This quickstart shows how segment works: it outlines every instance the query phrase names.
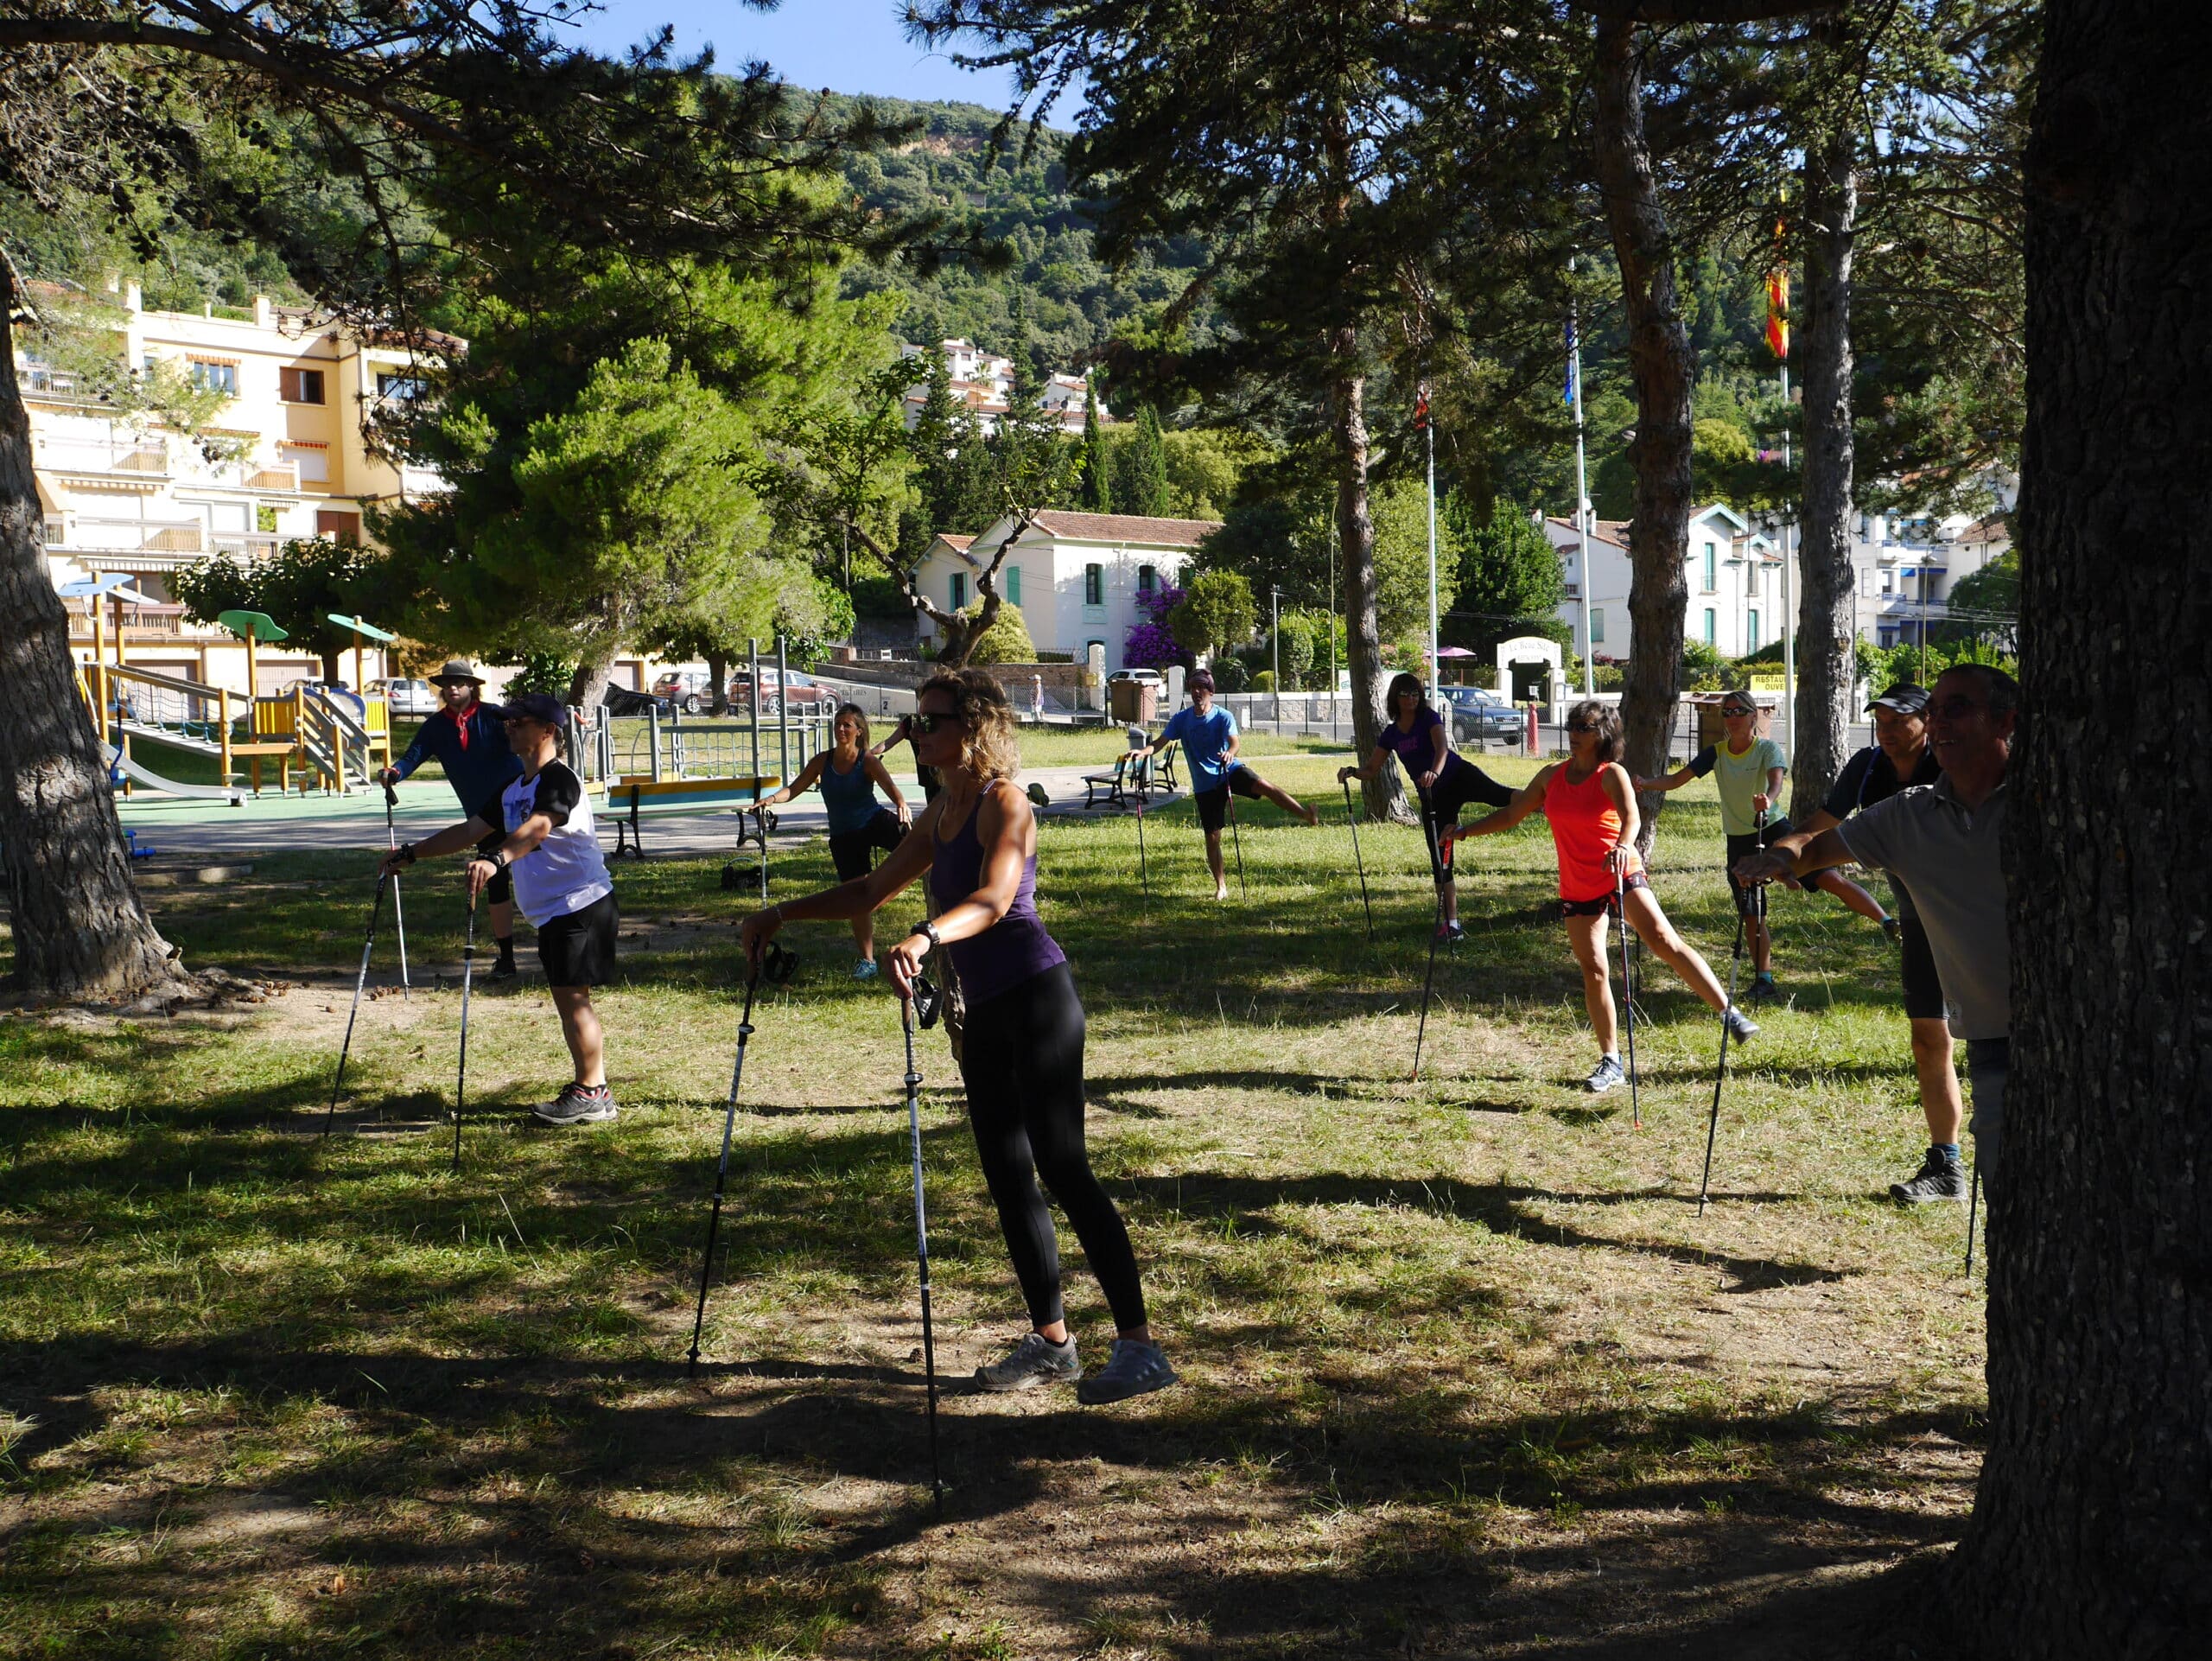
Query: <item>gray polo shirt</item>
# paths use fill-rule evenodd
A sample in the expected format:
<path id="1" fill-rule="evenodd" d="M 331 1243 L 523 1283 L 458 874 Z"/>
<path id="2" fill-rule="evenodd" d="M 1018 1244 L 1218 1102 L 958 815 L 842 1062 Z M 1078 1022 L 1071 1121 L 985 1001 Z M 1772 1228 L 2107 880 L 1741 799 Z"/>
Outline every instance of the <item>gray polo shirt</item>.
<path id="1" fill-rule="evenodd" d="M 1863 810 L 1835 829 L 1853 857 L 1894 877 L 1906 887 L 1924 928 L 1944 991 L 1952 1034 L 1966 1041 L 2009 1037 L 2009 954 L 2006 917 L 2007 885 L 2001 862 L 2001 842 L 2010 780 L 2002 783 L 1979 808 L 1969 811 L 1956 800 L 1948 775 L 1930 786 L 1913 787 Z"/>

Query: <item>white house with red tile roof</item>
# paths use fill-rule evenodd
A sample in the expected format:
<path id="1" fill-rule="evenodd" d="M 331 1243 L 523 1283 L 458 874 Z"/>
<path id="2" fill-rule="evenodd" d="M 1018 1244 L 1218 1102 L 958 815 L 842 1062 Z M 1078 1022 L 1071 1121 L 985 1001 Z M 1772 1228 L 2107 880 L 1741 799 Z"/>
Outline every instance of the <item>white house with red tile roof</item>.
<path id="1" fill-rule="evenodd" d="M 1121 649 L 1129 630 L 1139 620 L 1138 594 L 1179 584 L 1200 542 L 1219 526 L 1218 522 L 1055 511 L 1039 513 L 1014 543 L 999 570 L 998 589 L 1006 601 L 1019 606 L 1032 639 L 1039 650 L 1068 652 L 1080 661 L 1092 643 L 1103 645 L 1109 671 L 1123 666 Z M 933 540 L 918 570 L 918 581 L 933 603 L 957 611 L 978 599 L 977 579 L 1017 525 L 1016 518 L 1008 514 L 972 538 L 941 534 Z M 925 616 L 918 620 L 923 639 L 935 629 Z"/>
<path id="2" fill-rule="evenodd" d="M 1014 372 L 1012 360 L 988 353 L 963 337 L 941 340 L 938 347 L 950 371 L 950 393 L 955 401 L 975 413 L 984 433 L 990 433 L 1008 410 Z M 1088 381 L 1082 376 L 1057 372 L 1047 379 L 1039 394 L 1039 406 L 1058 417 L 1061 430 L 1075 434 L 1083 431 Z M 926 382 L 908 388 L 904 399 L 906 425 L 911 430 L 916 423 L 927 395 Z M 908 343 L 900 348 L 904 359 L 920 360 L 927 348 Z M 1110 415 L 1103 402 L 1100 407 L 1101 423 L 1110 422 Z"/>

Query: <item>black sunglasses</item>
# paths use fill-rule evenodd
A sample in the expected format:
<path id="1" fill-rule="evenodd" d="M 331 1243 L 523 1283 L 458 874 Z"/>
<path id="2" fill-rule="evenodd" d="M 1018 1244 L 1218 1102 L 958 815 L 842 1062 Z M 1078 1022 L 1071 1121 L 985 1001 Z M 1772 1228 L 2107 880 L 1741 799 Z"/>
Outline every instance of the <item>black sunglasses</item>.
<path id="1" fill-rule="evenodd" d="M 1581 734 L 1595 733 L 1600 729 L 1598 722 L 1588 721 L 1569 722 L 1567 729 L 1570 733 Z"/>
<path id="2" fill-rule="evenodd" d="M 1726 717 L 1742 717 L 1753 716 L 1756 712 L 1753 709 L 1740 705 L 1722 705 L 1720 713 Z"/>
<path id="3" fill-rule="evenodd" d="M 959 722 L 963 717 L 954 713 L 918 712 L 911 718 L 913 730 L 925 735 L 934 733 L 940 725 Z"/>

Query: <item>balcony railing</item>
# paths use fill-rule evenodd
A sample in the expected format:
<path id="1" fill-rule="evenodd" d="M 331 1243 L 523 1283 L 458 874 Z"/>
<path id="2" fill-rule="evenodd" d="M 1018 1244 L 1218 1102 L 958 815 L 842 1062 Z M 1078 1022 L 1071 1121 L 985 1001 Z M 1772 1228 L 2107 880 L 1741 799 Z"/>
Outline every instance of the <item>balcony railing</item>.
<path id="1" fill-rule="evenodd" d="M 45 438 L 39 441 L 35 455 L 35 464 L 56 470 L 82 474 L 126 474 L 151 480 L 166 476 L 170 470 L 167 449 L 161 444 L 139 442 L 118 443 L 92 440 Z"/>

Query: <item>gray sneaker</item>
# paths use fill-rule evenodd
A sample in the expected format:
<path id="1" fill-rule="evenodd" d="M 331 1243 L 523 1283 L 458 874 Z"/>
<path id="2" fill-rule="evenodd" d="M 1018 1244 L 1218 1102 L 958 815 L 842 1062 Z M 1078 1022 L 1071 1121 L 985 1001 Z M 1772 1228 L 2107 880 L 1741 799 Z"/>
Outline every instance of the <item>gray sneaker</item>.
<path id="1" fill-rule="evenodd" d="M 553 1126 L 566 1126 L 612 1121 L 618 1117 L 618 1108 L 608 1085 L 584 1086 L 571 1084 L 565 1086 L 553 1102 L 533 1107 L 532 1113 L 538 1121 Z"/>
<path id="2" fill-rule="evenodd" d="M 976 1368 L 974 1380 L 982 1390 L 995 1392 L 1009 1392 L 1082 1379 L 1083 1370 L 1072 1335 L 1064 1344 L 1055 1345 L 1033 1331 L 1025 1335 L 1003 1360 Z"/>
<path id="3" fill-rule="evenodd" d="M 1157 1344 L 1144 1341 L 1116 1339 L 1112 1343 L 1109 1362 L 1103 1371 L 1077 1385 L 1078 1401 L 1086 1405 L 1107 1404 L 1161 1389 L 1175 1382 L 1177 1377 Z"/>
<path id="4" fill-rule="evenodd" d="M 1945 1157 L 1930 1148 L 1918 1173 L 1913 1178 L 1890 1186 L 1890 1196 L 1900 1204 L 1911 1205 L 1942 1201 L 1962 1202 L 1967 1199 L 1968 1180 L 1962 1160 Z"/>
<path id="5" fill-rule="evenodd" d="M 1738 1045 L 1744 1044 L 1758 1033 L 1760 1028 L 1740 1010 L 1732 1006 L 1724 1013 L 1723 1020 L 1730 1036 Z"/>
<path id="6" fill-rule="evenodd" d="M 1603 1056 L 1594 1070 L 1583 1082 L 1583 1087 L 1587 1092 L 1594 1094 L 1603 1093 L 1624 1083 L 1626 1076 L 1619 1056 L 1608 1053 Z"/>

